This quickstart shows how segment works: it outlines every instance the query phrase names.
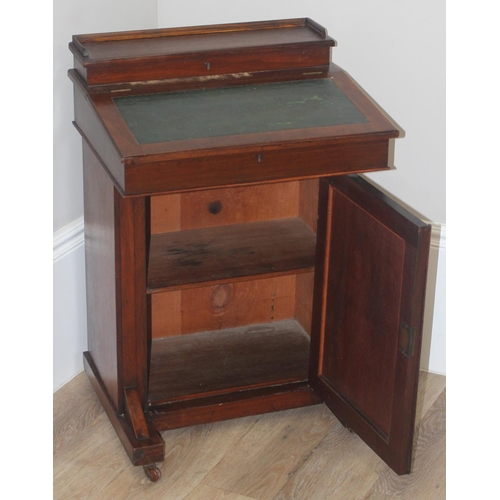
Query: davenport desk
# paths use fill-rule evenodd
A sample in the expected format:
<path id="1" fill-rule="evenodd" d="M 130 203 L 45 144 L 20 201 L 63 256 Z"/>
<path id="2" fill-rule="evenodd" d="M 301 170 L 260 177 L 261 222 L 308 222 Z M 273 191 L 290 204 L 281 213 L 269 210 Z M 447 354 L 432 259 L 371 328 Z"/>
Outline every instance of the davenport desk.
<path id="1" fill-rule="evenodd" d="M 88 351 L 83 355 L 86 372 L 133 465 L 142 465 L 153 482 L 160 477 L 159 463 L 166 451 L 159 431 L 324 402 L 344 425 L 353 430 L 399 475 L 410 472 L 430 228 L 357 174 L 389 169 L 391 144 L 400 131 L 344 70 L 331 63 L 330 51 L 336 42 L 311 19 L 290 20 L 74 36 L 70 44 L 75 66 L 68 72 L 74 85 L 75 123 L 83 139 L 86 268 L 88 321 Z"/>

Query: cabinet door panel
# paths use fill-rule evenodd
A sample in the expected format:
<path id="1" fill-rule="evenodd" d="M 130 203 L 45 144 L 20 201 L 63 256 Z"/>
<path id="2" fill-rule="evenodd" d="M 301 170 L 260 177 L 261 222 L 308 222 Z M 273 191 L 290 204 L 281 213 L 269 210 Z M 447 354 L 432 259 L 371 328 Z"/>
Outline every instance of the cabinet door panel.
<path id="1" fill-rule="evenodd" d="M 409 473 L 415 414 L 425 285 L 430 239 L 430 227 L 413 216 L 359 176 L 342 176 L 322 181 L 320 196 L 320 217 L 318 227 L 318 264 L 316 268 L 314 315 L 312 337 L 310 383 L 340 420 L 359 435 L 399 474 Z"/>

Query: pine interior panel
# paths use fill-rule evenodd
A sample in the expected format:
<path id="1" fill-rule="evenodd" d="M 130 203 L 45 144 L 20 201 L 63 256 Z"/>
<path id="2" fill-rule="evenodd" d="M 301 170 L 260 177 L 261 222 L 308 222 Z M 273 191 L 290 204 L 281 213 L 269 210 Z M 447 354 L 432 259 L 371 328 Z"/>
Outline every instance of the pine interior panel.
<path id="1" fill-rule="evenodd" d="M 308 334 L 311 335 L 312 317 L 312 308 L 314 285 L 314 273 L 303 273 L 296 276 L 296 307 L 294 316 Z M 299 182 L 299 216 L 316 234 L 317 230 L 318 208 L 319 184 L 319 179 L 304 180 Z"/>
<path id="2" fill-rule="evenodd" d="M 240 224 L 151 235 L 150 252 L 148 275 L 148 292 L 154 292 L 162 289 L 187 287 L 194 284 L 211 283 L 260 276 L 273 276 L 312 271 L 315 259 L 316 236 L 310 227 L 298 217 L 271 221 Z"/>
<path id="3" fill-rule="evenodd" d="M 308 334 L 311 335 L 312 317 L 313 289 L 314 289 L 314 272 L 309 273 L 304 273 L 296 275 L 295 300 L 295 311 L 294 316 Z"/>
<path id="4" fill-rule="evenodd" d="M 299 186 L 303 183 L 298 181 L 229 188 L 214 189 L 156 196 L 151 197 L 151 233 L 154 234 L 234 224 L 295 217 L 299 216 Z"/>
<path id="5" fill-rule="evenodd" d="M 309 360 L 309 337 L 296 320 L 283 321 L 159 339 L 152 342 L 151 367 L 149 385 L 149 401 L 151 405 L 160 404 L 198 395 L 219 394 L 245 388 L 263 387 L 307 380 Z"/>
<path id="6" fill-rule="evenodd" d="M 304 274 L 290 275 L 264 279 L 230 282 L 208 286 L 203 285 L 181 290 L 168 289 L 152 295 L 152 338 L 158 338 L 281 320 L 295 317 L 306 331 L 310 333 L 310 324 L 313 272 Z M 315 232 L 316 227 L 318 196 L 318 179 L 296 181 L 172 194 L 151 197 L 151 235 L 261 221 L 300 217 Z"/>
<path id="7" fill-rule="evenodd" d="M 295 317 L 296 285 L 296 278 L 302 275 L 288 275 L 264 279 L 238 282 L 170 291 L 152 294 L 152 337 L 157 338 L 230 328 L 253 324 L 273 322 Z"/>
<path id="8" fill-rule="evenodd" d="M 182 294 L 182 290 L 175 290 L 151 295 L 151 326 L 152 338 L 160 338 L 168 336 L 180 335 L 182 332 L 182 319 L 181 314 Z"/>
<path id="9" fill-rule="evenodd" d="M 316 234 L 317 230 L 318 206 L 319 184 L 319 179 L 312 179 L 308 180 L 299 181 L 299 215 L 311 228 Z"/>
<path id="10" fill-rule="evenodd" d="M 175 194 L 156 196 L 152 196 L 150 199 L 150 230 L 151 234 L 156 234 L 181 230 L 181 198 L 183 195 L 179 194 Z"/>

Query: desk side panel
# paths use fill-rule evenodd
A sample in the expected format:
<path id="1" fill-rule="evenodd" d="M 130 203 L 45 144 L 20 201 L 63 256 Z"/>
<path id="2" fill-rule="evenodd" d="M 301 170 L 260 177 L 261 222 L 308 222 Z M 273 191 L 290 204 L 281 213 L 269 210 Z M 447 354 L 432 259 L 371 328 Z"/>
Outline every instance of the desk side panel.
<path id="1" fill-rule="evenodd" d="M 85 209 L 84 207 L 87 296 L 88 350 L 104 386 L 116 409 L 121 407 L 121 392 L 118 386 L 118 359 L 116 301 L 115 260 L 115 234 L 114 189 L 113 183 L 88 145 L 83 141 L 84 185 Z"/>
<path id="2" fill-rule="evenodd" d="M 124 180 L 124 173 L 120 155 L 98 115 L 84 86 L 80 84 L 74 84 L 74 104 L 75 120 L 74 124 L 77 129 L 95 157 L 104 167 L 99 168 L 105 168 L 119 190 L 123 190 Z"/>

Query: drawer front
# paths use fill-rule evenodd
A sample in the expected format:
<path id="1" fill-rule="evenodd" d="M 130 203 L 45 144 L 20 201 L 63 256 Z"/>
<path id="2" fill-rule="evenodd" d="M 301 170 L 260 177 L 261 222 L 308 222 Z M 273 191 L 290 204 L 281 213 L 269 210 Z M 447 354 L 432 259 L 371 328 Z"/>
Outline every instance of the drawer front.
<path id="1" fill-rule="evenodd" d="M 330 47 L 318 46 L 307 47 L 301 46 L 296 47 L 270 48 L 247 50 L 228 50 L 223 53 L 203 54 L 183 54 L 141 59 L 98 62 L 86 66 L 82 72 L 84 77 L 89 85 L 106 84 L 188 77 L 197 77 L 237 73 L 290 69 L 299 67 L 304 68 L 321 66 L 328 67 L 330 52 Z"/>
<path id="2" fill-rule="evenodd" d="M 312 178 L 351 173 L 372 171 L 388 169 L 389 153 L 389 140 L 326 145 L 318 148 L 293 148 L 257 151 L 220 155 L 214 155 L 135 165 L 126 165 L 125 170 L 125 185 L 121 186 L 124 195 L 153 194 L 228 186 Z"/>

